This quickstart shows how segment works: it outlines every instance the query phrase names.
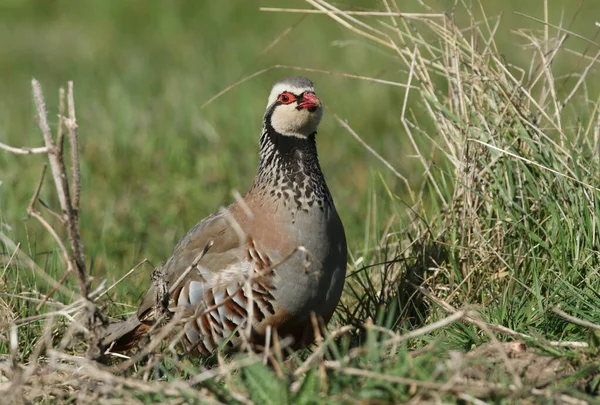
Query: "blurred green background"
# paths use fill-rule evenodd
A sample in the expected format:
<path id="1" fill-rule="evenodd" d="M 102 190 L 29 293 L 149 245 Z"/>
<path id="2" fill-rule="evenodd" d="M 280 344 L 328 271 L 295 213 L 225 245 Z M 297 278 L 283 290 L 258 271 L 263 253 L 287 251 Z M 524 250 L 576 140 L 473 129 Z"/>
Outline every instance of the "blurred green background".
<path id="1" fill-rule="evenodd" d="M 226 86 L 260 69 L 280 64 L 403 81 L 407 70 L 390 50 L 379 49 L 325 16 L 263 12 L 258 7 L 282 7 L 283 1 L 43 1 L 5 0 L 0 3 L 0 141 L 15 146 L 42 146 L 41 136 L 35 120 L 29 80 L 33 77 L 42 82 L 51 122 L 56 127 L 58 88 L 73 79 L 81 145 L 82 183 L 82 234 L 93 276 L 113 280 L 146 257 L 156 266 L 165 260 L 181 235 L 200 219 L 232 200 L 231 190 L 245 191 L 251 184 L 257 161 L 257 145 L 266 99 L 273 83 L 286 75 L 305 74 L 314 81 L 327 110 L 317 138 L 322 166 L 346 227 L 352 253 L 366 245 L 366 237 L 379 238 L 377 231 L 398 207 L 384 191 L 386 185 L 401 201 L 406 191 L 403 184 L 331 118 L 335 112 L 345 120 L 417 188 L 424 172 L 403 132 L 400 117 L 405 89 L 321 73 L 304 73 L 288 69 L 274 69 L 239 86 L 201 110 L 201 105 Z M 41 264 L 53 260 L 51 238 L 34 220 L 22 220 L 45 158 L 41 156 L 16 156 L 0 150 L 0 221 L 7 233 Z M 531 52 L 514 30 L 544 31 L 542 24 L 514 13 L 518 11 L 543 20 L 543 0 L 482 1 L 488 18 L 503 16 L 495 38 L 508 62 L 527 67 Z M 587 38 L 597 40 L 600 1 L 548 0 L 549 20 Z M 381 2 L 364 0 L 335 3 L 340 9 L 385 10 Z M 125 285 L 123 293 L 132 292 L 131 301 L 145 289 L 148 268 Z M 581 58 L 563 58 L 554 65 L 556 76 L 582 66 Z M 429 12 L 415 0 L 396 1 L 402 12 Z M 454 1 L 426 1 L 434 11 L 452 14 Z M 567 47 L 583 53 L 588 51 L 589 43 L 571 35 Z M 42 198 L 57 208 L 48 175 Z M 289 0 L 283 7 L 310 8 L 306 2 Z M 378 16 L 383 30 L 390 20 Z M 479 3 L 473 4 L 473 13 L 481 15 Z"/>

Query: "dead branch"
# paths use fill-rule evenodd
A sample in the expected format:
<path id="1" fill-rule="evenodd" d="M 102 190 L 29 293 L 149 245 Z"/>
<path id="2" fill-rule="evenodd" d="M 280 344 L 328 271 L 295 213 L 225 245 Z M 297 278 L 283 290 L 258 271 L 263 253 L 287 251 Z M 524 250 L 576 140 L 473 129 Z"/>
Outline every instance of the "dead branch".
<path id="1" fill-rule="evenodd" d="M 17 147 L 13 147 L 8 145 L 1 142 L 0 143 L 0 149 L 2 149 L 14 154 L 25 154 L 23 155 L 32 154 L 40 154 L 47 153 L 48 149 L 45 147 L 30 148 L 24 147 L 21 148 Z"/>
<path id="2" fill-rule="evenodd" d="M 72 149 L 77 146 L 76 123 L 72 82 L 69 82 L 68 104 L 69 118 L 65 119 L 62 114 L 64 110 L 64 89 L 59 94 L 59 109 L 61 113 L 59 117 L 58 144 L 55 144 L 48 121 L 45 103 L 40 83 L 33 78 L 32 83 L 33 95 L 37 111 L 37 121 L 42 133 L 48 153 L 48 157 L 57 195 L 61 206 L 62 215 L 67 232 L 72 254 L 68 254 L 68 271 L 75 270 L 78 278 L 82 296 L 87 297 L 89 293 L 89 281 L 87 275 L 85 260 L 79 229 L 79 217 L 74 202 L 79 205 L 79 158 L 78 151 Z M 62 126 L 63 122 L 68 128 L 71 147 L 73 174 L 74 199 L 71 201 L 69 184 L 65 166 L 62 146 L 63 130 Z M 29 214 L 35 217 L 44 225 L 44 220 L 40 213 L 34 210 L 33 205 L 29 206 Z"/>
<path id="3" fill-rule="evenodd" d="M 90 295 L 90 284 L 87 272 L 83 244 L 81 238 L 79 226 L 80 172 L 77 125 L 75 112 L 73 82 L 69 82 L 66 97 L 67 105 L 65 109 L 65 91 L 62 87 L 59 91 L 59 111 L 57 136 L 54 140 L 48 120 L 45 101 L 40 83 L 32 78 L 32 90 L 36 111 L 36 119 L 44 140 L 45 146 L 41 148 L 14 148 L 0 143 L 0 148 L 16 154 L 46 153 L 60 206 L 60 210 L 53 210 L 40 199 L 46 169 L 45 165 L 40 179 L 34 191 L 27 209 L 28 215 L 37 219 L 50 234 L 57 245 L 65 264 L 66 270 L 59 281 L 52 280 L 42 271 L 44 277 L 52 287 L 38 307 L 39 309 L 58 289 L 67 294 L 72 293 L 61 286 L 68 276 L 75 273 L 78 279 L 80 293 L 83 298 L 83 303 L 80 307 L 78 322 L 86 334 L 91 333 L 89 356 L 93 357 L 98 354 L 98 338 L 101 334 L 98 330 L 104 323 L 104 317 L 95 306 Z M 37 202 L 41 203 L 51 215 L 58 219 L 58 223 L 66 228 L 68 247 L 56 226 L 52 225 L 36 207 Z M 71 165 L 71 175 L 70 182 L 65 163 L 64 150 L 64 136 L 69 138 Z M 40 273 L 38 266 L 29 265 Z M 68 110 L 68 118 L 64 115 Z"/>

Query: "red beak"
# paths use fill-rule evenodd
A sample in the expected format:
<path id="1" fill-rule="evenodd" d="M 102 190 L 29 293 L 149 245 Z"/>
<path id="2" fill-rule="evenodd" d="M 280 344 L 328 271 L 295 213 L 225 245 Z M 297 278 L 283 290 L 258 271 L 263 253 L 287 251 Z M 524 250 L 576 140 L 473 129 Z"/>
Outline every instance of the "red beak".
<path id="1" fill-rule="evenodd" d="M 315 94 L 311 92 L 305 92 L 303 95 L 301 102 L 299 102 L 297 107 L 298 109 L 307 108 L 315 108 L 319 106 L 320 105 L 320 101 L 319 100 Z"/>

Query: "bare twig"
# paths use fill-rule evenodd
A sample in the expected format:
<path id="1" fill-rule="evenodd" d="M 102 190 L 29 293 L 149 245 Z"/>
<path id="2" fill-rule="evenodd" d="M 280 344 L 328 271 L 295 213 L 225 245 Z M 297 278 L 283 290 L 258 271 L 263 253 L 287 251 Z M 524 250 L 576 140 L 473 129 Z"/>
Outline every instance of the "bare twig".
<path id="1" fill-rule="evenodd" d="M 57 151 L 60 156 L 62 156 L 64 151 L 64 117 L 65 99 L 65 95 L 64 88 L 60 87 L 59 90 L 59 110 L 57 132 L 57 146 L 58 150 Z"/>
<path id="2" fill-rule="evenodd" d="M 36 80 L 32 79 L 33 96 L 37 111 L 36 119 L 43 135 L 47 150 L 52 174 L 63 214 L 67 211 L 67 201 L 65 198 L 65 193 L 61 179 L 61 174 L 58 159 L 56 153 L 54 141 L 51 134 L 51 130 L 47 119 L 47 115 L 45 103 L 40 83 Z"/>
<path id="3" fill-rule="evenodd" d="M 48 152 L 48 148 L 46 147 L 28 148 L 23 147 L 21 148 L 17 147 L 13 147 L 0 142 L 0 149 L 2 149 L 15 154 L 21 154 L 25 155 L 30 154 L 43 154 Z"/>
<path id="4" fill-rule="evenodd" d="M 56 144 L 53 138 L 48 120 L 45 101 L 40 83 L 32 78 L 32 90 L 34 102 L 36 106 L 36 119 L 44 140 L 45 148 L 2 148 L 18 154 L 32 153 L 47 153 L 56 192 L 60 205 L 60 213 L 56 213 L 38 198 L 43 184 L 46 167 L 44 166 L 40 179 L 28 206 L 28 216 L 35 217 L 50 234 L 56 243 L 66 264 L 66 270 L 58 282 L 54 281 L 48 283 L 53 287 L 38 305 L 38 309 L 53 295 L 55 291 L 63 289 L 62 284 L 71 273 L 76 273 L 79 282 L 80 292 L 87 304 L 81 306 L 83 325 L 84 330 L 97 332 L 97 328 L 104 323 L 103 316 L 94 305 L 89 294 L 90 285 L 87 273 L 84 252 L 79 227 L 80 174 L 79 162 L 77 126 L 75 112 L 73 89 L 73 83 L 69 81 L 68 94 L 68 106 L 69 118 L 64 117 L 65 105 L 65 91 L 61 88 L 59 92 L 59 114 Z M 38 201 L 66 227 L 70 248 L 69 250 L 58 232 L 34 206 Z M 70 185 L 68 179 L 64 156 L 64 127 L 68 129 L 71 150 L 72 180 Z M 96 345 L 99 333 L 93 333 L 90 345 L 90 353 L 98 352 Z M 72 200 L 70 186 L 74 187 Z"/>
<path id="5" fill-rule="evenodd" d="M 47 300 L 51 298 L 53 294 L 57 291 L 58 287 L 62 285 L 66 279 L 71 273 L 71 271 L 69 270 L 64 272 L 60 279 L 57 281 L 56 285 L 52 287 L 52 288 L 44 297 L 36 307 L 36 310 L 39 311 L 43 305 L 47 302 Z"/>
<path id="6" fill-rule="evenodd" d="M 27 211 L 30 214 L 33 210 L 34 212 L 34 206 L 39 197 L 40 192 L 44 181 L 47 166 L 48 165 L 44 164 L 42 170 L 41 176 L 37 186 L 30 200 Z"/>
<path id="7" fill-rule="evenodd" d="M 78 132 L 77 130 L 78 126 L 76 122 L 75 109 L 73 86 L 73 81 L 68 81 L 68 108 L 69 116 L 66 121 L 66 125 L 68 129 L 71 152 L 71 169 L 72 181 L 71 185 L 73 189 L 72 202 L 72 208 L 74 212 L 74 217 L 76 221 L 76 228 L 79 229 L 79 212 L 80 190 L 80 174 L 79 151 Z M 83 252 L 83 248 L 81 247 L 81 251 Z"/>
<path id="8" fill-rule="evenodd" d="M 45 141 L 48 152 L 48 157 L 50 164 L 58 197 L 66 225 L 71 246 L 73 253 L 73 257 L 69 255 L 69 260 L 77 271 L 81 293 L 84 297 L 88 297 L 89 287 L 81 240 L 79 232 L 79 226 L 77 215 L 74 211 L 70 198 L 70 194 L 68 181 L 62 153 L 62 147 L 55 145 L 52 137 L 51 132 L 47 119 L 47 115 L 41 86 L 37 80 L 33 79 L 32 84 L 34 99 L 37 110 L 37 119 Z M 76 127 L 74 112 L 72 89 L 72 83 L 70 83 L 69 90 L 69 118 L 68 127 L 72 145 L 77 145 L 72 140 L 77 136 L 72 134 Z M 73 163 L 77 168 L 75 176 L 78 178 L 78 153 L 72 151 L 74 159 Z M 32 215 L 38 218 L 41 222 L 41 215 Z M 62 144 L 62 135 L 59 140 Z M 62 128 L 58 131 L 62 134 Z M 60 123 L 63 119 L 61 114 Z M 78 179 L 76 185 L 78 188 Z"/>
<path id="9" fill-rule="evenodd" d="M 592 329 L 596 330 L 600 330 L 600 325 L 584 320 L 568 314 L 561 310 L 551 305 L 550 310 L 559 316 L 574 324 Z"/>

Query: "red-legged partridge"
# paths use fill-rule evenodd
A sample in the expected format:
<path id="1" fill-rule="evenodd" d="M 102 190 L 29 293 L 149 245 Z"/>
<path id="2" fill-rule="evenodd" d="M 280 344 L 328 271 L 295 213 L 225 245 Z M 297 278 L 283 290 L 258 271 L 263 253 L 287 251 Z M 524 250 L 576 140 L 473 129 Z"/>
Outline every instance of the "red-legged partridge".
<path id="1" fill-rule="evenodd" d="M 311 81 L 303 77 L 289 77 L 275 84 L 269 96 L 260 140 L 259 167 L 251 189 L 239 201 L 199 222 L 182 238 L 163 267 L 168 288 L 178 282 L 170 298 L 170 306 L 184 314 L 184 339 L 188 347 L 208 356 L 227 339 L 227 350 L 237 350 L 243 340 L 240 334 L 248 329 L 250 343 L 262 345 L 268 329 L 276 330 L 279 338 L 292 336 L 295 348 L 300 348 L 313 341 L 312 312 L 327 324 L 338 303 L 344 286 L 347 258 L 345 233 L 319 165 L 315 137 L 322 114 L 322 106 Z M 152 325 L 155 294 L 154 286 L 148 290 L 135 316 L 122 324 L 112 325 L 102 342 L 107 345 L 113 342 L 122 347 L 130 346 Z M 207 246 L 210 246 L 195 268 L 181 279 L 182 274 L 193 264 Z"/>

